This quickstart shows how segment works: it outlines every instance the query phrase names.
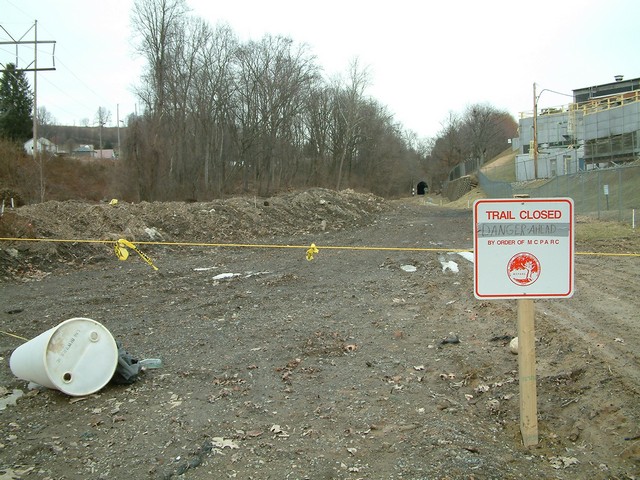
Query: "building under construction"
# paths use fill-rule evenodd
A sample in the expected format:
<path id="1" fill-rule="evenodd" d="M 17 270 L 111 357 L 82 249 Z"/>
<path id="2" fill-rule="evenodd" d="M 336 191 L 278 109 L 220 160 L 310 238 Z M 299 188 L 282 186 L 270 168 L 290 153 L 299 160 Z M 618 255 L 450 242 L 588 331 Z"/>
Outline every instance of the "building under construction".
<path id="1" fill-rule="evenodd" d="M 621 165 L 640 159 L 640 78 L 624 80 L 622 76 L 615 76 L 615 82 L 573 90 L 573 103 L 562 107 L 542 109 L 539 113 L 535 106 L 533 114 L 521 115 L 519 122 L 519 137 L 513 141 L 514 149 L 519 150 L 516 159 L 516 177 L 518 181 L 526 181 Z M 533 148 L 537 142 L 537 153 Z"/>

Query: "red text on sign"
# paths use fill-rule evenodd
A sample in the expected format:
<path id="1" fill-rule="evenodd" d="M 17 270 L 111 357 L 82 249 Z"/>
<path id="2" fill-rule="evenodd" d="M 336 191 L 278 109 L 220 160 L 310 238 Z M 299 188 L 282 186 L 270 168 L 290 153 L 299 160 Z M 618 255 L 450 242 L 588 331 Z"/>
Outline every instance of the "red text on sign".
<path id="1" fill-rule="evenodd" d="M 515 218 L 512 211 L 487 210 L 489 211 L 486 212 L 488 220 L 515 220 Z"/>
<path id="2" fill-rule="evenodd" d="M 535 220 L 558 219 L 562 218 L 562 212 L 559 210 L 523 210 L 518 213 L 521 220 Z M 516 220 L 516 218 L 513 211 L 508 210 L 504 211 L 498 210 L 486 210 L 487 220 Z"/>
<path id="3" fill-rule="evenodd" d="M 560 219 L 562 216 L 562 212 L 559 210 L 534 210 L 532 211 L 524 210 L 520 212 L 520 218 L 524 220 L 553 219 Z"/>

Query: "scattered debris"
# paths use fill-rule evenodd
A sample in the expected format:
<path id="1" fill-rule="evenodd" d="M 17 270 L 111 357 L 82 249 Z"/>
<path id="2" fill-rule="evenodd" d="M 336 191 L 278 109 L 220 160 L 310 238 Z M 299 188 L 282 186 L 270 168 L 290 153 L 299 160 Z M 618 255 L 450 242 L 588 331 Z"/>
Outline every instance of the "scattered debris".
<path id="1" fill-rule="evenodd" d="M 441 340 L 440 344 L 459 344 L 460 342 L 459 336 L 452 332 L 450 332 L 448 336 Z"/>
<path id="2" fill-rule="evenodd" d="M 222 437 L 214 437 L 211 439 L 211 443 L 214 449 L 219 449 L 221 450 L 225 448 L 234 449 L 239 449 L 240 447 L 233 441 L 229 439 L 226 439 Z"/>
<path id="3" fill-rule="evenodd" d="M 489 412 L 494 413 L 494 414 L 499 412 L 500 408 L 500 401 L 496 399 L 491 399 L 486 402 L 486 407 Z"/>
<path id="4" fill-rule="evenodd" d="M 265 271 L 258 272 L 248 271 L 243 274 L 239 273 L 232 273 L 228 272 L 219 274 L 213 277 L 212 276 L 212 280 L 221 280 L 233 278 L 237 277 L 250 278 L 255 276 L 264 275 L 271 272 Z M 194 269 L 194 271 L 206 271 L 212 268 L 204 268 L 202 269 Z M 216 267 L 211 267 L 214 268 Z"/>
<path id="5" fill-rule="evenodd" d="M 212 277 L 212 280 L 219 280 L 231 278 L 242 275 L 239 273 L 222 273 Z"/>
<path id="6" fill-rule="evenodd" d="M 400 267 L 403 271 L 408 272 L 413 272 L 417 271 L 417 267 L 416 267 L 412 265 L 403 265 Z"/>
<path id="7" fill-rule="evenodd" d="M 512 340 L 514 337 L 511 335 L 502 335 L 500 336 L 496 336 L 492 337 L 489 341 L 494 342 L 500 341 L 504 341 L 508 342 Z"/>
<path id="8" fill-rule="evenodd" d="M 514 337 L 514 338 L 510 340 L 509 347 L 510 352 L 514 354 L 518 354 L 518 350 L 519 346 L 518 341 L 518 337 Z"/>
<path id="9" fill-rule="evenodd" d="M 458 264 L 454 261 L 448 260 L 450 261 L 445 261 L 444 257 L 440 257 L 439 260 L 442 266 L 442 271 L 444 274 L 448 270 L 449 270 L 453 273 L 458 273 L 459 271 Z"/>
<path id="10" fill-rule="evenodd" d="M 474 256 L 473 252 L 468 252 L 464 251 L 466 252 L 450 252 L 449 255 L 453 255 L 456 254 L 461 257 L 472 263 L 474 263 Z"/>
<path id="11" fill-rule="evenodd" d="M 575 422 L 568 437 L 570 441 L 575 443 L 579 438 L 586 425 L 582 419 L 580 419 Z"/>
<path id="12" fill-rule="evenodd" d="M 281 426 L 277 424 L 275 424 L 270 428 L 270 432 L 274 434 L 275 437 L 284 438 L 288 438 L 289 434 L 281 428 Z"/>
<path id="13" fill-rule="evenodd" d="M 19 389 L 13 389 L 12 393 L 9 394 L 0 399 L 0 411 L 5 410 L 7 406 L 15 406 L 18 399 L 24 395 L 23 391 Z"/>
<path id="14" fill-rule="evenodd" d="M 130 384 L 135 382 L 138 378 L 138 374 L 140 373 L 142 366 L 137 359 L 128 352 L 123 346 L 121 341 L 117 340 L 116 345 L 118 349 L 118 362 L 114 373 L 111 379 L 111 383 L 118 384 Z"/>
<path id="15" fill-rule="evenodd" d="M 164 239 L 162 235 L 157 229 L 153 228 L 146 227 L 145 226 L 144 231 L 151 240 L 154 241 L 158 240 L 159 241 L 163 241 Z"/>
<path id="16" fill-rule="evenodd" d="M 484 393 L 489 391 L 490 389 L 491 388 L 487 385 L 481 384 L 483 385 L 479 385 L 473 390 L 477 393 Z"/>
<path id="17" fill-rule="evenodd" d="M 550 460 L 551 466 L 556 469 L 566 468 L 570 467 L 579 463 L 578 459 L 574 457 L 552 457 L 548 460 Z"/>
<path id="18" fill-rule="evenodd" d="M 163 363 L 161 359 L 157 358 L 146 358 L 148 359 L 143 359 L 138 362 L 141 367 L 143 370 L 152 369 L 157 369 L 162 368 Z"/>
<path id="19" fill-rule="evenodd" d="M 32 473 L 36 468 L 32 466 L 22 469 L 3 468 L 0 471 L 0 480 L 19 480 Z"/>

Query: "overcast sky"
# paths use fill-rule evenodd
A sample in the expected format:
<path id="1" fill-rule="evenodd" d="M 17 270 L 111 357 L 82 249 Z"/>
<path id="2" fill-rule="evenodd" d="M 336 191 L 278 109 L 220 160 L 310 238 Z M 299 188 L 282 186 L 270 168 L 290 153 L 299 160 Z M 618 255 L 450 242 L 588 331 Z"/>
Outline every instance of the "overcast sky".
<path id="1" fill-rule="evenodd" d="M 355 58 L 370 71 L 371 85 L 367 93 L 389 109 L 398 123 L 422 137 L 435 137 L 451 112 L 461 115 L 470 104 L 487 103 L 518 118 L 520 112 L 533 110 L 533 82 L 538 86 L 540 108 L 570 103 L 570 95 L 574 89 L 611 82 L 618 73 L 628 78 L 640 78 L 640 27 L 640 3 L 636 0 L 539 0 L 535 2 L 512 0 L 469 0 L 447 1 L 408 0 L 385 1 L 371 0 L 186 0 L 193 13 L 211 23 L 226 22 L 242 40 L 258 40 L 265 34 L 290 36 L 296 43 L 306 43 L 328 77 L 347 73 L 349 63 Z M 45 106 L 59 124 L 80 125 L 83 118 L 93 122 L 99 106 L 111 111 L 113 125 L 137 109 L 132 87 L 138 85 L 143 60 L 135 58 L 131 42 L 130 16 L 133 0 L 90 1 L 86 0 L 0 0 L 0 41 L 10 41 L 5 30 L 15 39 L 33 40 L 36 19 L 38 40 L 56 40 L 54 56 L 51 45 L 41 44 L 38 49 L 38 68 L 50 67 L 54 58 L 56 70 L 37 74 L 38 106 Z M 24 67 L 34 60 L 33 46 L 20 46 L 18 53 L 19 67 Z M 16 61 L 15 47 L 0 44 L 0 64 Z M 28 74 L 33 86 L 33 74 Z"/>

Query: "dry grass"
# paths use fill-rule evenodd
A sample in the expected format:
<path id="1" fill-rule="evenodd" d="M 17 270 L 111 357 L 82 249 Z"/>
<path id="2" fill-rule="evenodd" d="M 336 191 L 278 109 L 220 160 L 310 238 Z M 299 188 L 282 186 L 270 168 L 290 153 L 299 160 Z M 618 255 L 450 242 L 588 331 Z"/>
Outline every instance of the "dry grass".
<path id="1" fill-rule="evenodd" d="M 640 228 L 634 228 L 628 224 L 619 222 L 600 220 L 586 216 L 577 216 L 575 220 L 575 227 L 576 243 L 583 244 L 609 246 L 617 250 L 622 250 L 630 252 L 640 253 Z"/>
<path id="2" fill-rule="evenodd" d="M 482 173 L 492 180 L 494 181 L 515 182 L 516 180 L 515 163 L 515 158 L 518 152 L 514 151 L 510 147 L 493 159 L 487 162 L 481 169 Z"/>

